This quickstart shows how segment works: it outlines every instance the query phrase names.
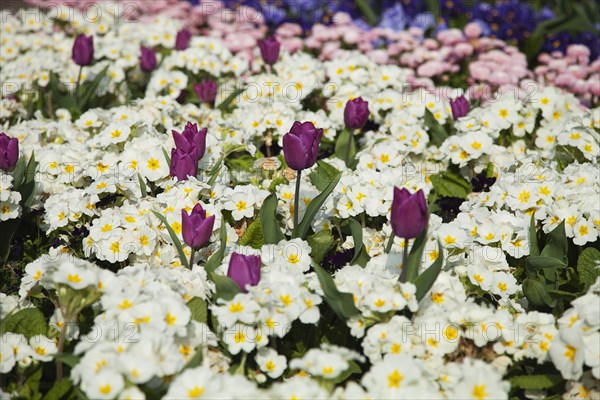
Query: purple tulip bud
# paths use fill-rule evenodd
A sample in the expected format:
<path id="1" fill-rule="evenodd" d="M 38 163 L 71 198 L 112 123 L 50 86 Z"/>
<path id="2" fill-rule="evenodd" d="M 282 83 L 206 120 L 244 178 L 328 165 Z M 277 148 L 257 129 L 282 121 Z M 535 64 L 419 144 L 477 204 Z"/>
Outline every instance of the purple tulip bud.
<path id="1" fill-rule="evenodd" d="M 242 292 L 247 293 L 248 291 L 246 288 L 247 285 L 253 286 L 257 285 L 260 280 L 261 257 L 257 255 L 250 255 L 246 256 L 235 252 L 231 256 L 227 276 L 238 284 Z"/>
<path id="2" fill-rule="evenodd" d="M 182 210 L 182 233 L 184 241 L 186 244 L 194 249 L 198 249 L 208 243 L 213 230 L 215 220 L 215 216 L 206 217 L 206 212 L 198 202 L 189 215 L 185 210 Z"/>
<path id="3" fill-rule="evenodd" d="M 344 115 L 344 119 L 346 127 L 350 129 L 360 129 L 364 127 L 369 117 L 368 102 L 364 101 L 362 97 L 358 97 L 358 98 L 348 101 L 345 108 Z"/>
<path id="4" fill-rule="evenodd" d="M 217 83 L 213 80 L 203 80 L 200 84 L 196 83 L 194 86 L 194 90 L 200 102 L 209 104 L 213 104 L 216 98 L 217 94 Z"/>
<path id="5" fill-rule="evenodd" d="M 391 223 L 394 234 L 398 237 L 406 239 L 416 238 L 423 232 L 427 225 L 428 213 L 427 204 L 424 193 L 421 189 L 413 195 L 406 188 L 400 189 L 394 186 L 394 193 L 391 214 Z"/>
<path id="6" fill-rule="evenodd" d="M 157 63 L 156 51 L 154 49 L 141 46 L 140 66 L 143 72 L 149 72 L 153 71 L 156 67 Z"/>
<path id="7" fill-rule="evenodd" d="M 276 63 L 279 57 L 281 44 L 275 37 L 272 36 L 264 40 L 259 40 L 258 43 L 261 53 L 263 60 L 266 64 L 272 65 Z"/>
<path id="8" fill-rule="evenodd" d="M 189 46 L 192 35 L 190 31 L 186 29 L 183 29 L 177 33 L 175 44 L 175 49 L 181 51 L 186 50 Z"/>
<path id="9" fill-rule="evenodd" d="M 196 159 L 199 160 L 205 155 L 206 145 L 207 127 L 199 131 L 197 124 L 193 124 L 188 121 L 182 133 L 172 130 L 173 139 L 177 148 L 187 153 L 193 154 Z"/>
<path id="10" fill-rule="evenodd" d="M 465 97 L 461 95 L 455 99 L 450 101 L 450 105 L 452 110 L 453 118 L 456 120 L 467 115 L 470 110 L 470 105 L 468 101 Z"/>
<path id="11" fill-rule="evenodd" d="M 171 153 L 170 176 L 175 177 L 180 181 L 187 180 L 191 176 L 196 177 L 198 168 L 198 160 L 193 153 L 189 153 L 181 149 L 173 148 Z"/>
<path id="12" fill-rule="evenodd" d="M 316 129 L 312 122 L 305 122 L 303 123 L 296 121 L 289 132 L 283 136 L 283 149 L 286 162 L 291 169 L 296 170 L 303 170 L 311 167 L 316 163 L 318 150 L 321 139 L 323 135 L 323 129 Z"/>
<path id="13" fill-rule="evenodd" d="M 94 45 L 93 36 L 91 35 L 88 37 L 83 34 L 79 34 L 76 38 L 73 45 L 72 52 L 72 58 L 75 63 L 80 66 L 87 66 L 92 64 L 94 56 Z"/>
<path id="14" fill-rule="evenodd" d="M 8 136 L 4 133 L 0 133 L 0 169 L 7 170 L 12 167 L 17 163 L 19 156 L 19 143 L 17 138 L 12 138 Z"/>

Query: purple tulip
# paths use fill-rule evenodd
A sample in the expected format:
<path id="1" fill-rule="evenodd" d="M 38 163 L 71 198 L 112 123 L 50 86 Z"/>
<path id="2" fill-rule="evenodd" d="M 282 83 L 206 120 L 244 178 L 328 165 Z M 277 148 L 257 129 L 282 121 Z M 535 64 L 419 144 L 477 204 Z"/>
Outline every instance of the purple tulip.
<path id="1" fill-rule="evenodd" d="M 312 167 L 316 162 L 319 145 L 323 134 L 323 129 L 317 129 L 312 122 L 305 122 L 303 123 L 296 121 L 289 132 L 283 136 L 283 149 L 286 162 L 291 169 L 298 171 Z"/>
<path id="2" fill-rule="evenodd" d="M 213 230 L 215 220 L 215 216 L 206 217 L 206 212 L 198 202 L 189 215 L 185 210 L 182 210 L 182 233 L 184 241 L 186 244 L 194 249 L 198 249 L 208 243 Z"/>
<path id="3" fill-rule="evenodd" d="M 186 29 L 183 29 L 177 33 L 175 44 L 175 49 L 181 51 L 186 50 L 189 46 L 192 35 L 190 31 Z"/>
<path id="4" fill-rule="evenodd" d="M 193 124 L 188 121 L 182 133 L 172 130 L 173 137 L 176 147 L 186 153 L 193 154 L 196 159 L 199 160 L 205 155 L 206 145 L 207 127 L 199 131 L 197 124 Z"/>
<path id="5" fill-rule="evenodd" d="M 153 71 L 156 67 L 157 63 L 156 51 L 154 49 L 141 46 L 140 66 L 143 72 L 149 72 Z"/>
<path id="6" fill-rule="evenodd" d="M 350 129 L 360 129 L 364 127 L 369 117 L 369 113 L 368 102 L 364 101 L 360 96 L 358 98 L 348 101 L 345 108 L 344 115 L 344 119 L 346 127 Z"/>
<path id="7" fill-rule="evenodd" d="M 75 63 L 80 66 L 87 66 L 92 64 L 94 56 L 94 43 L 92 35 L 86 36 L 83 34 L 79 34 L 76 38 L 73 45 L 72 52 L 72 58 Z"/>
<path id="8" fill-rule="evenodd" d="M 19 156 L 19 143 L 17 138 L 12 138 L 8 136 L 4 133 L 0 133 L 0 169 L 7 170 L 12 167 L 17 163 Z"/>
<path id="9" fill-rule="evenodd" d="M 263 40 L 259 40 L 258 43 L 261 53 L 264 62 L 269 65 L 272 65 L 276 63 L 279 57 L 281 44 L 275 37 L 272 36 Z"/>
<path id="10" fill-rule="evenodd" d="M 247 285 L 253 286 L 257 285 L 260 280 L 261 257 L 257 255 L 250 255 L 246 256 L 235 252 L 231 256 L 227 276 L 238 284 L 242 292 L 247 293 L 248 291 L 246 288 Z"/>
<path id="11" fill-rule="evenodd" d="M 217 94 L 217 83 L 213 80 L 203 80 L 200 84 L 196 83 L 194 86 L 194 90 L 200 102 L 209 104 L 213 104 L 216 98 Z"/>
<path id="12" fill-rule="evenodd" d="M 456 120 L 467 115 L 470 110 L 470 105 L 468 101 L 465 97 L 461 95 L 455 99 L 450 101 L 450 104 L 452 111 L 453 118 Z"/>
<path id="13" fill-rule="evenodd" d="M 181 149 L 173 148 L 171 153 L 170 176 L 175 177 L 180 181 L 187 180 L 191 176 L 196 177 L 198 168 L 198 160 L 193 153 L 189 153 Z"/>
<path id="14" fill-rule="evenodd" d="M 424 193 L 421 189 L 412 195 L 406 188 L 400 189 L 394 186 L 394 194 L 391 213 L 391 223 L 394 234 L 398 237 L 406 239 L 415 238 L 421 234 L 427 225 L 428 213 L 427 204 Z"/>

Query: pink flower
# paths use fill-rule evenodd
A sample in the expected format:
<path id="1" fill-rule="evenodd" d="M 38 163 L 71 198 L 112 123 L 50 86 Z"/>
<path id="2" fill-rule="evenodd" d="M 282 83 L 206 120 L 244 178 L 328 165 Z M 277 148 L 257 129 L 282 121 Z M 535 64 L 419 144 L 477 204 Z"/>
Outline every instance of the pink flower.
<path id="1" fill-rule="evenodd" d="M 482 30 L 479 24 L 475 23 L 470 23 L 465 26 L 464 31 L 466 37 L 470 39 L 474 39 L 479 37 L 482 33 Z"/>
<path id="2" fill-rule="evenodd" d="M 380 64 L 384 64 L 388 62 L 389 58 L 387 53 L 386 51 L 381 49 L 377 49 L 377 50 L 372 51 L 369 53 L 369 57 L 376 63 Z"/>

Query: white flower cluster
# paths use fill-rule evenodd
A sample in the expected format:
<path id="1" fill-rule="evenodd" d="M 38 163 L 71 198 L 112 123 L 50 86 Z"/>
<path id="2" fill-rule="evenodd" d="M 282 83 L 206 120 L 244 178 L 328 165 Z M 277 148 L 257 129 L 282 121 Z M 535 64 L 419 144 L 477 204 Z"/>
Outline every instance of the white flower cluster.
<path id="1" fill-rule="evenodd" d="M 21 208 L 20 203 L 21 199 L 21 195 L 18 191 L 10 190 L 13 186 L 13 177 L 5 172 L 0 172 L 0 221 L 5 221 L 18 218 L 21 214 Z"/>
<path id="2" fill-rule="evenodd" d="M 230 300 L 219 299 L 211 308 L 221 327 L 223 340 L 227 345 L 230 353 L 237 354 L 241 351 L 249 353 L 256 348 L 260 349 L 268 345 L 270 337 L 282 338 L 288 334 L 294 321 L 298 320 L 304 324 L 316 324 L 320 318 L 319 306 L 322 302 L 322 290 L 314 273 L 308 272 L 311 260 L 310 255 L 311 249 L 306 242 L 298 239 L 283 241 L 275 245 L 264 245 L 260 252 L 262 263 L 260 282 L 256 285 L 249 288 L 248 293 L 240 293 Z M 254 254 L 258 251 L 245 247 L 238 247 L 235 251 L 241 254 Z M 226 258 L 226 263 L 219 267 L 218 272 L 226 273 L 228 262 Z"/>

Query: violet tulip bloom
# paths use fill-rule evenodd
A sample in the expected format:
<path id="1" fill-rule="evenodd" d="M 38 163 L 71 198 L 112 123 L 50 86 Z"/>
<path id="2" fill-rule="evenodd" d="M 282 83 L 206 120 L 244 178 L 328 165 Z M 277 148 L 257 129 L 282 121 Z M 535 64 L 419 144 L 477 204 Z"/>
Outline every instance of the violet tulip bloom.
<path id="1" fill-rule="evenodd" d="M 198 125 L 188 122 L 185 127 L 182 133 L 172 130 L 173 139 L 177 148 L 187 153 L 193 154 L 198 161 L 204 156 L 206 149 L 206 144 L 207 128 L 203 128 L 202 130 L 198 130 Z"/>
<path id="2" fill-rule="evenodd" d="M 416 238 L 423 232 L 427 225 L 428 213 L 427 204 L 424 193 L 421 189 L 413 195 L 405 188 L 399 189 L 395 186 L 391 214 L 391 223 L 394 234 L 398 237 L 406 239 Z"/>
<path id="3" fill-rule="evenodd" d="M 156 51 L 154 49 L 148 48 L 141 46 L 140 64 L 140 68 L 145 72 L 149 72 L 153 71 L 156 67 L 157 63 Z"/>
<path id="4" fill-rule="evenodd" d="M 92 64 L 94 56 L 94 43 L 92 35 L 86 36 L 83 34 L 79 34 L 76 38 L 73 44 L 72 53 L 72 58 L 75 63 L 80 66 L 87 66 Z"/>
<path id="5" fill-rule="evenodd" d="M 344 115 L 344 119 L 346 127 L 350 129 L 360 129 L 364 127 L 368 120 L 369 115 L 368 102 L 363 100 L 360 96 L 358 98 L 348 101 L 345 108 Z"/>
<path id="6" fill-rule="evenodd" d="M 271 65 L 275 64 L 279 57 L 281 45 L 279 41 L 274 37 L 270 37 L 263 40 L 259 40 L 258 43 L 263 60 L 266 64 Z"/>
<path id="7" fill-rule="evenodd" d="M 297 171 L 306 169 L 311 167 L 316 163 L 318 150 L 321 139 L 323 135 L 323 129 L 318 129 L 310 122 L 303 123 L 296 121 L 289 132 L 283 136 L 283 147 L 285 159 L 288 166 L 292 169 Z"/>
<path id="8" fill-rule="evenodd" d="M 0 169 L 7 170 L 12 167 L 17 163 L 19 156 L 19 146 L 18 139 L 10 137 L 4 133 L 0 133 Z"/>
<path id="9" fill-rule="evenodd" d="M 182 210 L 182 235 L 185 243 L 189 246 L 196 250 L 200 248 L 208 243 L 213 230 L 215 220 L 215 216 L 206 217 L 206 212 L 198 202 L 189 215 L 185 210 Z"/>
<path id="10" fill-rule="evenodd" d="M 261 257 L 257 255 L 250 255 L 246 256 L 235 252 L 231 256 L 227 276 L 238 284 L 242 292 L 247 293 L 248 291 L 246 288 L 247 285 L 253 286 L 257 285 L 260 280 Z"/>
<path id="11" fill-rule="evenodd" d="M 209 104 L 213 104 L 216 98 L 217 94 L 217 83 L 213 80 L 205 80 L 200 83 L 196 83 L 194 86 L 194 90 L 200 102 Z"/>
<path id="12" fill-rule="evenodd" d="M 453 118 L 456 120 L 467 115 L 470 110 L 470 105 L 468 101 L 465 97 L 461 95 L 455 99 L 450 101 L 450 104 L 452 112 Z"/>
<path id="13" fill-rule="evenodd" d="M 185 50 L 189 47 L 192 35 L 190 31 L 186 29 L 183 29 L 177 33 L 175 44 L 175 49 L 181 51 Z"/>
<path id="14" fill-rule="evenodd" d="M 178 181 L 186 180 L 191 176 L 196 177 L 198 168 L 198 160 L 193 153 L 189 153 L 181 149 L 173 148 L 171 154 L 170 174 L 172 177 L 176 177 Z"/>

